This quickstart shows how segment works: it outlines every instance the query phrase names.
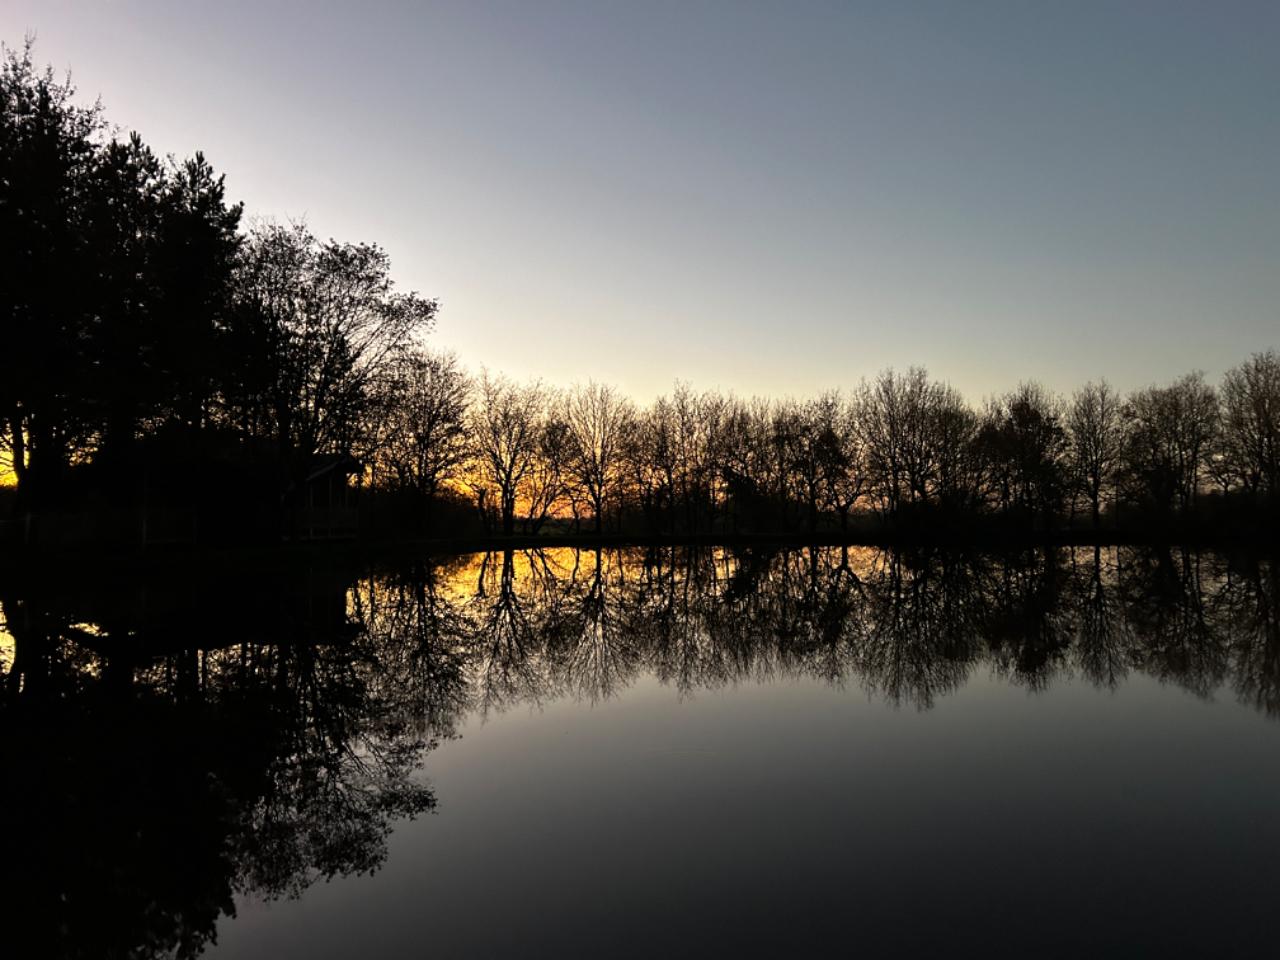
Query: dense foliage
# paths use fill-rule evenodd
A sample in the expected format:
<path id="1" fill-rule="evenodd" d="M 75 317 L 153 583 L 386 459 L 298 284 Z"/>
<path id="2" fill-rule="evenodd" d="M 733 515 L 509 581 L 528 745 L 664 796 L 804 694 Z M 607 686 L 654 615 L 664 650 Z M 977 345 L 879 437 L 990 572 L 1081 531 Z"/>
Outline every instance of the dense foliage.
<path id="1" fill-rule="evenodd" d="M 415 335 L 432 324 L 436 302 L 393 290 L 388 256 L 377 246 L 318 241 L 304 226 L 265 224 L 244 232 L 241 206 L 227 202 L 223 179 L 200 153 L 183 162 L 158 159 L 136 133 L 122 140 L 107 127 L 99 105 L 79 106 L 71 82 L 35 68 L 30 43 L 21 51 L 6 50 L 0 69 L 0 311 L 0 441 L 17 482 L 21 509 L 37 510 L 65 503 L 71 467 L 94 462 L 109 476 L 137 476 L 140 463 L 181 457 L 206 466 L 216 450 L 272 464 L 282 493 L 295 486 L 316 454 L 361 451 L 373 413 L 374 387 Z"/>

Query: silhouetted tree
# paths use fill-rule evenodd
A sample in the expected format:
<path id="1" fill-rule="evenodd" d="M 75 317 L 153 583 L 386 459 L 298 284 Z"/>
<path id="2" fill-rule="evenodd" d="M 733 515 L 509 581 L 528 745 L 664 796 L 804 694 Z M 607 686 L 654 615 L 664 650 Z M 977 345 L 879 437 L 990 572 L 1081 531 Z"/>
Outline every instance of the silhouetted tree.
<path id="1" fill-rule="evenodd" d="M 1167 511 L 1175 505 L 1185 514 L 1193 503 L 1217 432 L 1218 408 L 1215 392 L 1198 372 L 1183 377 L 1166 387 L 1150 387 L 1133 394 L 1125 405 L 1126 432 L 1125 437 L 1126 473 L 1132 497 L 1161 511 Z"/>
<path id="2" fill-rule="evenodd" d="M 634 420 L 633 406 L 611 387 L 593 382 L 572 388 L 564 401 L 564 421 L 568 427 L 569 446 L 566 466 L 570 479 L 582 489 L 592 509 L 596 533 L 602 533 L 606 499 L 611 494 L 616 496 L 623 471 L 623 449 L 624 439 Z"/>
<path id="3" fill-rule="evenodd" d="M 889 370 L 881 373 L 872 384 L 862 384 L 859 391 L 859 425 L 867 455 L 868 478 L 881 512 L 895 514 L 902 504 L 913 496 L 908 477 L 910 470 L 909 463 L 920 443 L 918 438 L 923 429 L 925 397 L 928 386 L 924 370 L 912 368 L 904 378 Z"/>
<path id="4" fill-rule="evenodd" d="M 525 503 L 524 520 L 525 532 L 537 533 L 562 503 L 566 495 L 575 488 L 569 483 L 569 464 L 573 455 L 573 440 L 570 426 L 560 414 L 559 403 L 549 402 L 544 406 L 536 427 L 536 454 L 524 482 L 521 493 Z"/>
<path id="5" fill-rule="evenodd" d="M 1222 417 L 1220 467 L 1226 474 L 1229 483 L 1236 484 L 1249 493 L 1265 495 L 1274 499 L 1280 496 L 1280 356 L 1274 350 L 1254 355 L 1247 361 L 1227 371 L 1221 391 Z"/>
<path id="6" fill-rule="evenodd" d="M 1122 403 L 1106 381 L 1088 383 L 1074 394 L 1066 419 L 1069 443 L 1072 476 L 1076 486 L 1089 501 L 1093 526 L 1099 527 L 1102 498 L 1107 487 L 1113 484 L 1121 461 L 1123 446 Z"/>
<path id="7" fill-rule="evenodd" d="M 961 464 L 970 438 L 971 421 L 961 396 L 950 386 L 930 381 L 923 368 L 912 368 L 902 375 L 887 369 L 872 384 L 863 384 L 858 394 L 859 424 L 867 462 L 868 482 L 882 512 L 895 515 L 905 506 L 937 502 L 953 483 L 943 483 L 949 478 L 958 484 L 962 478 Z"/>
<path id="8" fill-rule="evenodd" d="M 383 433 L 378 444 L 378 463 L 396 487 L 416 495 L 429 511 L 442 483 L 459 477 L 469 453 L 466 423 L 471 383 L 453 354 L 430 351 L 415 346 L 396 359 L 383 385 L 387 395 L 381 408 Z"/>
<path id="9" fill-rule="evenodd" d="M 223 181 L 199 153 L 185 163 L 160 162 L 137 135 L 104 143 L 100 106 L 77 106 L 71 84 L 34 68 L 30 42 L 19 52 L 5 49 L 0 78 L 0 238 L 0 258 L 7 265 L 0 286 L 0 383 L 1 435 L 19 481 L 23 509 L 41 509 L 53 497 L 70 463 L 127 453 L 140 431 L 167 425 L 203 427 L 223 360 L 216 349 L 238 243 L 239 206 L 226 203 Z"/>
<path id="10" fill-rule="evenodd" d="M 87 199 L 95 169 L 104 122 L 99 104 L 77 106 L 72 82 L 35 67 L 30 39 L 21 50 L 0 49 L 0 183 L 0 281 L 0 415 L 4 422 L 3 437 L 17 478 L 20 502 L 31 508 L 52 497 L 73 455 L 86 444 L 89 429 L 82 391 L 88 359 L 82 349 L 87 331 L 92 268 L 86 241 Z"/>
<path id="11" fill-rule="evenodd" d="M 711 461 L 712 445 L 710 439 L 718 430 L 725 400 L 712 394 L 697 394 L 686 384 L 677 384 L 673 394 L 671 408 L 674 429 L 675 487 L 687 531 L 693 535 L 710 524 L 715 492 L 714 470 Z"/>
<path id="12" fill-rule="evenodd" d="M 160 293 L 158 311 L 161 322 L 153 346 L 155 371 L 169 387 L 162 413 L 172 422 L 191 428 L 206 427 L 225 371 L 234 368 L 241 358 L 223 351 L 221 334 L 229 320 L 233 277 L 242 243 L 238 230 L 243 207 L 226 203 L 224 176 L 216 175 L 202 153 L 198 153 L 169 172 L 163 185 L 161 215 L 156 259 Z"/>
<path id="13" fill-rule="evenodd" d="M 675 522 L 675 481 L 677 466 L 677 449 L 673 412 L 669 399 L 660 396 L 652 405 L 639 413 L 631 431 L 624 438 L 624 451 L 633 489 L 653 533 L 658 531 L 664 513 L 671 524 Z"/>
<path id="14" fill-rule="evenodd" d="M 394 291 L 388 257 L 377 245 L 321 243 L 303 226 L 266 224 L 257 228 L 247 242 L 236 280 L 236 302 L 228 335 L 230 345 L 248 358 L 227 390 L 228 419 L 249 435 L 272 439 L 286 471 L 284 481 L 293 488 L 300 485 L 317 453 L 348 453 L 361 446 L 375 384 L 385 377 L 414 337 L 430 328 L 437 310 L 436 301 Z"/>
<path id="15" fill-rule="evenodd" d="M 864 448 L 858 426 L 858 408 L 854 400 L 834 390 L 820 396 L 810 407 L 817 429 L 817 442 L 821 474 L 821 495 L 823 507 L 838 514 L 841 531 L 847 531 L 849 515 L 862 497 L 867 481 Z"/>
<path id="16" fill-rule="evenodd" d="M 783 497 L 793 499 L 803 506 L 804 525 L 811 534 L 817 531 L 820 499 L 823 489 L 829 449 L 822 441 L 815 411 L 807 405 L 801 405 L 794 402 L 784 402 L 774 409 L 771 423 L 773 442 L 779 452 L 779 458 L 786 483 L 782 490 Z"/>
<path id="17" fill-rule="evenodd" d="M 87 393 L 96 402 L 103 458 L 127 455 L 136 439 L 140 422 L 159 415 L 169 392 L 153 355 L 163 321 L 160 314 L 161 282 L 157 267 L 165 178 L 164 167 L 135 132 L 127 141 L 113 141 L 99 154 L 88 199 L 89 208 L 87 244 L 95 265 L 94 312 L 88 328 L 89 342 L 95 361 Z"/>
<path id="18" fill-rule="evenodd" d="M 1063 459 L 1066 447 L 1066 434 L 1062 427 L 1058 401 L 1037 384 L 1024 383 L 1016 390 L 990 404 L 976 440 L 981 446 L 992 498 L 1005 513 L 1015 508 L 1030 516 L 1053 517 L 1061 508 L 1066 486 Z"/>
<path id="19" fill-rule="evenodd" d="M 475 485 L 482 504 L 493 494 L 503 533 L 509 535 L 514 533 L 517 501 L 528 477 L 535 466 L 541 440 L 540 422 L 544 405 L 544 391 L 540 384 L 519 385 L 483 370 L 476 386 L 476 398 L 468 416 L 473 459 L 471 484 Z"/>

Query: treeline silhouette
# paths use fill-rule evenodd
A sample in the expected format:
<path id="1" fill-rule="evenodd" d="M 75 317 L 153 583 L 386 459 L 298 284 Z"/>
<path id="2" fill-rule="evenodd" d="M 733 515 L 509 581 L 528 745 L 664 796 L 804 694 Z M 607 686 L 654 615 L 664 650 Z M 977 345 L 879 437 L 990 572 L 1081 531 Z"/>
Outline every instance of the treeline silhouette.
<path id="1" fill-rule="evenodd" d="M 825 548 L 780 550 L 666 547 L 619 550 L 554 549 L 495 552 L 367 570 L 246 571 L 218 577 L 201 570 L 168 570 L 156 582 L 97 575 L 57 582 L 44 577 L 8 578 L 0 592 L 0 613 L 15 643 L 0 692 L 0 762 L 17 789 L 0 792 L 0 813 L 12 829 L 0 865 L 0 889 L 10 910 L 7 942 L 39 944 L 42 957 L 196 955 L 234 908 L 234 897 L 299 896 L 315 879 L 377 869 L 387 855 L 387 837 L 396 820 L 436 807 L 436 799 L 415 773 L 434 744 L 455 735 L 466 718 L 567 697 L 592 702 L 615 696 L 648 674 L 684 695 L 737 683 L 796 680 L 860 689 L 886 702 L 925 710 L 982 672 L 1035 692 L 1072 679 L 1111 691 L 1132 675 L 1147 675 L 1205 698 L 1226 693 L 1269 717 L 1280 717 L 1280 589 L 1274 559 L 1147 547 L 1027 549 L 1010 554 L 977 554 L 938 549 Z"/>
<path id="2" fill-rule="evenodd" d="M 185 162 L 157 158 L 136 133 L 123 139 L 107 126 L 100 105 L 78 105 L 71 82 L 35 67 L 30 45 L 6 52 L 0 75 L 0 417 L 0 444 L 16 477 L 11 534 L 31 542 L 77 539 L 232 541 L 355 534 L 413 537 L 575 533 L 678 537 L 784 534 L 842 537 L 953 533 L 1203 536 L 1274 534 L 1280 509 L 1280 354 L 1260 352 L 1230 371 L 1217 389 L 1197 373 L 1124 396 L 1098 381 L 1062 398 L 1031 382 L 976 407 L 917 367 L 806 400 L 748 399 L 681 386 L 642 409 L 605 384 L 589 383 L 566 390 L 465 371 L 455 355 L 423 346 L 438 309 L 436 301 L 395 291 L 386 252 L 372 245 L 320 241 L 303 226 L 265 223 L 243 230 L 241 206 L 227 202 L 223 180 L 200 153 Z M 357 508 L 352 487 L 366 488 Z"/>
<path id="3" fill-rule="evenodd" d="M 536 532 L 569 516 L 574 529 L 674 535 L 880 531 L 1049 532 L 1062 529 L 1176 531 L 1275 527 L 1280 459 L 1280 355 L 1267 351 L 1231 370 L 1217 391 L 1197 373 L 1123 397 L 1104 382 L 1090 383 L 1065 399 L 1029 382 L 975 410 L 955 390 L 918 368 L 886 372 L 846 393 L 831 391 L 809 401 L 752 399 L 693 391 L 684 385 L 640 410 L 608 386 L 592 383 L 563 392 L 482 375 L 472 385 L 469 405 L 459 401 L 457 465 L 430 479 L 431 490 L 448 481 L 474 492 L 489 530 Z M 402 452 L 403 437 L 375 462 L 386 484 L 413 486 L 421 460 Z M 438 360 L 438 377 L 453 379 L 456 396 L 467 397 L 466 380 L 448 360 Z"/>

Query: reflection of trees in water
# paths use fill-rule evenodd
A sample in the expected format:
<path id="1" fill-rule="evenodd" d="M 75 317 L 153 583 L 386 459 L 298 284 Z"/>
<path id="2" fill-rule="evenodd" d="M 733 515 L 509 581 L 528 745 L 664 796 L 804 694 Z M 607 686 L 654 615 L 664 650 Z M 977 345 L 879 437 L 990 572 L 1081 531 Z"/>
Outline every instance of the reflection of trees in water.
<path id="1" fill-rule="evenodd" d="M 1000 562 L 992 573 L 992 582 L 985 592 L 991 612 L 986 631 L 995 672 L 1034 690 L 1045 690 L 1067 666 L 1069 648 L 1072 641 L 1072 609 L 1064 602 L 1062 593 L 1065 575 L 1062 550 L 1025 551 Z"/>
<path id="2" fill-rule="evenodd" d="M 727 680 L 729 651 L 716 645 L 713 639 L 718 608 L 716 600 L 723 575 L 712 552 L 669 549 L 652 552 L 647 559 L 643 588 L 630 596 L 635 607 L 630 611 L 631 634 L 650 668 L 661 682 L 672 684 L 685 696 L 697 687 L 719 687 Z"/>
<path id="3" fill-rule="evenodd" d="M 551 623 L 549 655 L 553 674 L 561 678 L 560 687 L 579 697 L 593 701 L 611 696 L 630 683 L 637 671 L 639 662 L 636 646 L 629 641 L 623 612 L 628 588 L 622 554 L 597 550 L 583 555 L 585 563 L 575 567 L 574 576 L 558 610 L 558 618 Z M 553 588 L 556 581 L 549 579 L 543 582 Z"/>
<path id="4" fill-rule="evenodd" d="M 197 952 L 238 895 L 296 896 L 317 878 L 373 870 L 383 861 L 390 825 L 434 804 L 415 771 L 434 742 L 454 735 L 464 717 L 565 696 L 591 702 L 609 699 L 647 672 L 687 696 L 698 690 L 783 677 L 863 688 L 891 703 L 927 708 L 982 668 L 1036 691 L 1073 671 L 1101 689 L 1114 689 L 1136 671 L 1207 697 L 1225 685 L 1254 709 L 1280 716 L 1280 590 L 1273 561 L 1132 548 L 1033 551 L 1005 556 L 864 549 L 731 550 L 667 548 L 619 551 L 510 551 L 437 563 L 420 560 L 351 577 L 302 573 L 262 586 L 166 584 L 86 600 L 64 584 L 6 585 L 0 607 L 15 646 L 0 702 L 6 730 L 0 749 L 9 782 L 27 786 L 0 798 L 12 841 L 0 895 L 24 934 L 42 936 L 53 956 L 145 956 Z"/>
<path id="5" fill-rule="evenodd" d="M 1233 649 L 1232 682 L 1240 699 L 1271 716 L 1280 716 L 1280 586 L 1274 561 L 1270 563 L 1246 563 L 1224 569 L 1216 596 L 1216 608 Z"/>
<path id="6" fill-rule="evenodd" d="M 1032 690 L 1044 690 L 1058 677 L 1077 673 L 1098 687 L 1115 689 L 1134 669 L 1205 696 L 1231 678 L 1244 698 L 1264 708 L 1280 697 L 1280 688 L 1268 686 L 1278 661 L 1275 589 L 1269 561 L 1251 560 L 1233 572 L 1219 557 L 1174 556 L 1137 548 L 1032 550 L 1015 555 L 981 555 L 933 550 L 913 552 L 868 549 L 730 550 L 665 547 L 640 551 L 531 551 L 483 558 L 472 591 L 455 602 L 472 640 L 459 642 L 467 651 L 471 707 L 482 711 L 566 694 L 589 701 L 609 698 L 646 670 L 687 696 L 699 689 L 784 677 L 814 677 L 835 685 L 857 684 L 890 701 L 924 708 L 964 684 L 978 665 Z"/>
<path id="7" fill-rule="evenodd" d="M 1115 548 L 1106 548 L 1094 547 L 1086 551 L 1077 551 L 1088 556 L 1072 556 L 1073 563 L 1078 563 L 1072 583 L 1073 593 L 1071 601 L 1076 612 L 1074 663 L 1084 677 L 1097 687 L 1112 690 L 1117 689 L 1137 660 L 1133 631 L 1126 616 L 1122 599 L 1115 585 L 1116 569 Z"/>
<path id="8" fill-rule="evenodd" d="M 425 745 L 380 680 L 369 635 L 345 615 L 342 583 L 279 591 L 275 618 L 243 624 L 242 639 L 235 643 L 235 608 L 221 623 L 217 607 L 188 610 L 189 635 L 110 610 L 93 624 L 78 620 L 86 612 L 39 593 L 0 596 L 0 605 L 18 651 L 0 705 L 6 731 L 0 753 L 10 783 L 23 785 L 0 796 L 0 816 L 18 825 L 0 870 L 11 943 L 28 944 L 42 957 L 191 956 L 213 937 L 219 916 L 234 913 L 234 895 L 295 896 L 319 878 L 371 871 L 383 862 L 391 823 L 432 807 L 432 794 L 412 777 Z M 213 650 L 188 645 L 196 635 L 232 641 Z M 220 599 L 242 595 L 229 587 Z"/>
<path id="9" fill-rule="evenodd" d="M 377 687 L 384 700 L 396 704 L 397 716 L 421 734 L 452 737 L 454 722 L 470 706 L 468 671 L 472 628 L 463 611 L 446 589 L 450 580 L 459 574 L 455 567 L 415 561 L 389 575 L 362 578 L 350 592 L 349 607 L 351 618 L 357 623 L 369 649 L 367 682 Z"/>
<path id="10" fill-rule="evenodd" d="M 895 704 L 906 701 L 921 707 L 930 707 L 938 695 L 953 691 L 967 679 L 972 665 L 972 647 L 980 611 L 965 585 L 979 583 L 980 571 L 974 569 L 968 577 L 953 557 L 934 557 L 896 553 L 885 555 L 876 576 L 868 582 L 869 609 L 865 636 L 855 655 L 854 665 L 869 692 L 879 693 Z"/>
<path id="11" fill-rule="evenodd" d="M 476 592 L 466 611 L 471 622 L 468 674 L 477 693 L 477 705 L 483 714 L 492 709 L 502 709 L 521 701 L 539 703 L 547 696 L 548 688 L 541 637 L 531 616 L 532 606 L 518 590 L 513 551 L 507 551 L 500 556 L 490 555 L 485 557 L 478 579 Z"/>
<path id="12" fill-rule="evenodd" d="M 1203 568 L 1216 565 L 1216 560 L 1185 550 L 1150 549 L 1121 552 L 1120 584 L 1127 616 L 1139 641 L 1135 651 L 1142 670 L 1162 682 L 1175 684 L 1204 699 L 1226 680 L 1230 667 L 1230 646 L 1225 626 L 1213 612 L 1220 586 L 1217 575 Z"/>
<path id="13" fill-rule="evenodd" d="M 367 659 L 367 649 L 300 645 L 275 648 L 264 667 L 271 714 L 266 725 L 269 785 L 246 810 L 246 829 L 237 832 L 237 861 L 244 866 L 241 882 L 244 888 L 271 896 L 298 894 L 317 878 L 374 870 L 384 859 L 391 821 L 430 808 L 434 799 L 409 777 L 425 744 L 411 730 L 408 720 L 369 678 L 381 674 Z M 251 684 L 239 677 L 234 684 L 237 697 Z"/>
<path id="14" fill-rule="evenodd" d="M 1205 695 L 1247 664 L 1255 678 L 1241 695 L 1265 702 L 1275 624 L 1268 564 L 1255 562 L 1230 578 L 1220 561 L 1188 555 L 1176 560 L 1138 549 L 1030 551 L 1016 556 L 836 549 L 729 551 L 665 548 L 642 551 L 533 551 L 484 557 L 470 593 L 454 602 L 464 621 L 452 629 L 471 635 L 449 647 L 466 651 L 471 707 L 483 711 L 565 694 L 590 701 L 609 698 L 646 670 L 686 695 L 703 688 L 782 677 L 814 677 L 836 685 L 854 683 L 893 702 L 926 707 L 964 683 L 978 664 L 1033 690 L 1045 689 L 1057 677 L 1077 672 L 1096 686 L 1115 689 L 1134 668 Z"/>

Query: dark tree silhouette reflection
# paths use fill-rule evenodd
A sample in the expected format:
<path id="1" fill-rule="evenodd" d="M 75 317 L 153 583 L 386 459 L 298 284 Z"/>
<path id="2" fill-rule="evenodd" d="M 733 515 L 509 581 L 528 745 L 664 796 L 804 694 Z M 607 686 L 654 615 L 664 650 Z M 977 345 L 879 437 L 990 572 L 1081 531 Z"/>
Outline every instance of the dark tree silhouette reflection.
<path id="1" fill-rule="evenodd" d="M 38 593 L 0 598 L 15 650 L 2 707 L 6 732 L 0 754 L 10 788 L 3 793 L 3 815 L 15 828 L 2 863 L 9 940 L 54 957 L 194 956 L 213 937 L 219 916 L 234 913 L 234 895 L 297 896 L 317 879 L 375 870 L 386 856 L 386 837 L 393 821 L 432 808 L 434 796 L 411 776 L 426 745 L 380 683 L 367 635 L 345 616 L 342 584 L 302 593 L 280 584 L 273 621 L 253 623 L 247 639 L 214 649 L 186 646 L 188 635 L 157 635 L 153 628 L 109 611 L 95 626 L 76 621 L 81 612 Z M 236 627 L 206 607 L 187 612 L 206 619 L 198 632 Z M 225 584 L 228 599 L 243 585 Z"/>
<path id="2" fill-rule="evenodd" d="M 1074 579 L 1076 590 L 1074 601 L 1077 612 L 1075 639 L 1075 662 L 1082 674 L 1097 687 L 1112 690 L 1117 689 L 1127 676 L 1136 659 L 1132 631 L 1124 615 L 1124 608 L 1114 588 L 1114 561 L 1104 566 L 1103 551 L 1095 546 L 1088 567 Z"/>
<path id="3" fill-rule="evenodd" d="M 1223 621 L 1233 650 L 1232 679 L 1234 687 L 1241 700 L 1272 717 L 1280 716 L 1280 588 L 1274 564 L 1243 564 L 1236 568 L 1229 567 L 1223 572 L 1222 587 L 1216 597 L 1216 610 Z"/>
<path id="4" fill-rule="evenodd" d="M 1219 587 L 1214 576 L 1212 590 L 1207 588 L 1201 557 L 1186 550 L 1172 551 L 1161 549 L 1134 554 L 1120 579 L 1131 621 L 1142 640 L 1137 653 L 1143 670 L 1161 681 L 1175 684 L 1202 698 L 1208 698 L 1226 679 L 1231 668 L 1229 644 L 1225 636 L 1226 625 L 1214 614 Z"/>

